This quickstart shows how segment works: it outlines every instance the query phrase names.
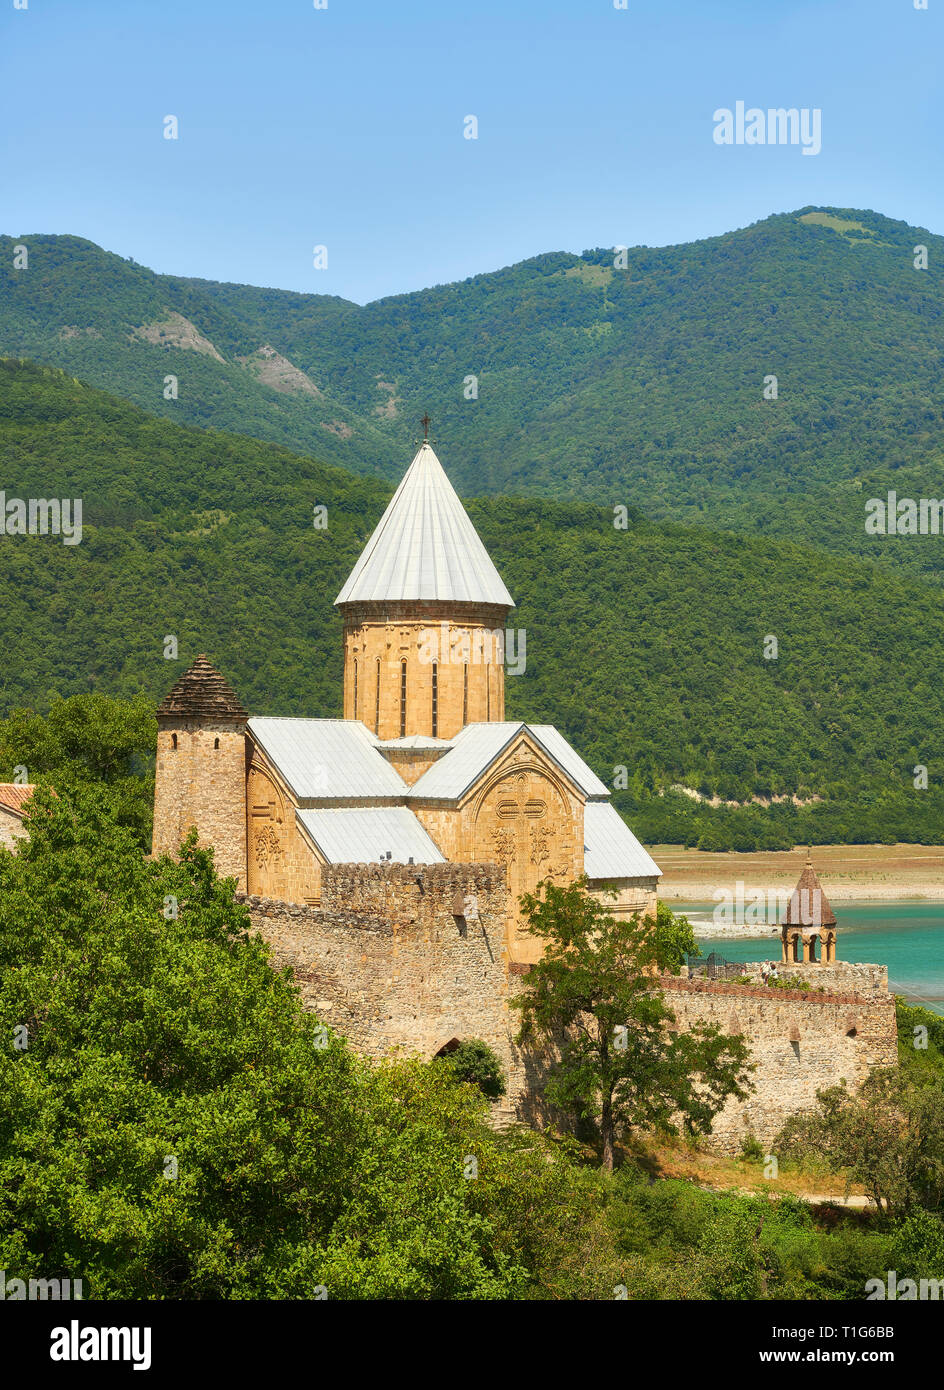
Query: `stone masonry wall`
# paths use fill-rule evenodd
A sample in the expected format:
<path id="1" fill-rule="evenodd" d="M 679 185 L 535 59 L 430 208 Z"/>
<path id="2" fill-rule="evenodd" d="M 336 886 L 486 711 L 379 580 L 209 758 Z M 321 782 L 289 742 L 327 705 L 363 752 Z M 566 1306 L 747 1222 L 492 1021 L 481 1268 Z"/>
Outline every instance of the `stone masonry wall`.
<path id="1" fill-rule="evenodd" d="M 13 849 L 16 845 L 17 840 L 26 834 L 22 816 L 0 805 L 0 844 L 7 848 Z"/>
<path id="2" fill-rule="evenodd" d="M 754 1090 L 745 1102 L 730 1100 L 715 1121 L 707 1146 L 726 1153 L 739 1152 L 742 1139 L 751 1133 L 763 1143 L 771 1144 L 788 1115 L 816 1108 L 816 1091 L 846 1081 L 854 1091 L 873 1067 L 897 1064 L 897 1039 L 894 997 L 852 992 L 825 995 L 664 977 L 659 982 L 682 1030 L 699 1022 L 716 1024 L 722 1032 L 742 1035 L 750 1043 L 752 1058 L 759 1066 L 752 1076 Z"/>
<path id="3" fill-rule="evenodd" d="M 512 1041 L 518 1021 L 507 1000 L 526 986 L 527 965 L 507 960 L 504 944 L 507 892 L 504 866 L 492 864 L 449 864 L 425 866 L 351 864 L 324 866 L 321 907 L 302 906 L 256 896 L 245 897 L 254 925 L 272 948 L 275 964 L 292 968 L 305 1005 L 367 1057 L 380 1058 L 398 1049 L 429 1059 L 453 1039 L 481 1038 L 500 1056 L 508 1077 L 508 1094 L 495 1115 L 498 1121 L 516 1118 L 538 1123 L 553 1118 L 540 1099 L 549 1063 L 558 1052 L 559 1040 L 548 1056 L 520 1051 Z M 826 995 L 667 977 L 658 980 L 682 1030 L 702 1021 L 746 1038 L 758 1067 L 752 1078 L 755 1088 L 745 1102 L 728 1101 L 706 1146 L 734 1154 L 749 1133 L 770 1145 L 789 1114 L 815 1108 L 817 1091 L 845 1079 L 854 1090 L 874 1066 L 896 1064 L 897 1048 L 894 998 L 872 990 L 874 966 L 846 970 L 845 979 L 864 987 Z M 458 899 L 475 896 L 479 920 L 457 914 Z"/>
<path id="4" fill-rule="evenodd" d="M 272 948 L 277 964 L 292 967 L 306 1007 L 348 1039 L 357 1050 L 376 1059 L 398 1048 L 430 1058 L 452 1039 L 481 1038 L 500 1056 L 509 1078 L 509 1106 L 524 1087 L 522 1065 L 510 1041 L 504 937 L 507 897 L 504 868 L 495 864 L 422 866 L 349 864 L 323 867 L 321 907 L 306 907 L 252 896 L 246 897 L 253 923 Z M 477 899 L 478 921 L 458 917 L 453 910 L 458 896 Z"/>
<path id="5" fill-rule="evenodd" d="M 798 977 L 813 987 L 820 986 L 825 988 L 827 992 L 856 993 L 879 996 L 888 996 L 888 970 L 886 965 L 838 961 L 827 966 L 816 963 L 783 964 L 779 959 L 776 963 L 780 979 Z M 761 961 L 746 963 L 738 968 L 741 974 L 754 976 L 760 982 Z"/>
<path id="6" fill-rule="evenodd" d="M 507 608 L 491 605 L 459 605 L 467 610 L 458 617 L 455 604 L 430 601 L 344 604 L 344 719 L 360 719 L 383 740 L 401 736 L 401 668 L 407 664 L 404 734 L 453 738 L 466 723 L 504 719 L 503 635 Z M 436 726 L 433 730 L 433 667 L 436 671 Z"/>
<path id="7" fill-rule="evenodd" d="M 236 877 L 239 888 L 245 890 L 247 862 L 246 833 L 246 739 L 243 726 L 224 720 L 163 718 L 160 725 L 157 743 L 153 837 L 153 855 L 175 855 L 192 827 L 197 827 L 200 845 L 213 845 L 217 869 L 221 876 Z"/>

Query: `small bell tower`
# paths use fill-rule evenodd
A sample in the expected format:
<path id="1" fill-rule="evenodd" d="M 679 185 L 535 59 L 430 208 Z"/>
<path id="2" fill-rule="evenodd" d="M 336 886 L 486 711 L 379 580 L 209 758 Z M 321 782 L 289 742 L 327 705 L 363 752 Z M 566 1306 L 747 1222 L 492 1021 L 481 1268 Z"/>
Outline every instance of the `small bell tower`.
<path id="1" fill-rule="evenodd" d="M 782 964 L 810 963 L 816 961 L 816 949 L 819 942 L 819 963 L 824 966 L 835 964 L 837 921 L 813 867 L 810 853 L 796 887 L 791 897 L 781 929 Z"/>

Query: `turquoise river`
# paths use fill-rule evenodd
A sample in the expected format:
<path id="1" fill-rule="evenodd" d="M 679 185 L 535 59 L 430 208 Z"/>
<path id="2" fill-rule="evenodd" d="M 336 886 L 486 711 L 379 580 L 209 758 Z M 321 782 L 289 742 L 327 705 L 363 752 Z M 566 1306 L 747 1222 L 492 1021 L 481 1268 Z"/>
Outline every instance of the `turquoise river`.
<path id="1" fill-rule="evenodd" d="M 944 902 L 902 901 L 832 903 L 838 924 L 837 958 L 852 961 L 887 964 L 891 991 L 944 1015 Z M 698 938 L 703 955 L 715 950 L 732 962 L 780 958 L 779 936 L 772 931 L 769 939 Z M 671 903 L 673 911 L 687 915 L 693 925 L 707 926 L 711 921 L 715 903 Z"/>

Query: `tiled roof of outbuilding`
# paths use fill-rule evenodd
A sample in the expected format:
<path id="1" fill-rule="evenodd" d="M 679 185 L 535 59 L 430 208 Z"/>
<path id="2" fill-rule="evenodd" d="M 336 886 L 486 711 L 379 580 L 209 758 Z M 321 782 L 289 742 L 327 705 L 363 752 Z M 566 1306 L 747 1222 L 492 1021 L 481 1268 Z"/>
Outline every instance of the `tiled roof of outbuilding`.
<path id="1" fill-rule="evenodd" d="M 0 783 L 0 805 L 6 810 L 11 811 L 18 815 L 22 816 L 26 803 L 32 795 L 35 789 L 34 784 Z"/>

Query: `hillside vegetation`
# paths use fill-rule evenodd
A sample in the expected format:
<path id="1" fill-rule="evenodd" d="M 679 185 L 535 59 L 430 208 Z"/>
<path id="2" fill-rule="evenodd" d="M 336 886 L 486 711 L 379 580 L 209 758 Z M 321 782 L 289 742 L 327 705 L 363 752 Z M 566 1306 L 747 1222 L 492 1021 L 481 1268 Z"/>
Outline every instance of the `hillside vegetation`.
<path id="1" fill-rule="evenodd" d="M 806 208 L 698 243 L 629 250 L 625 269 L 615 269 L 613 248 L 542 255 L 500 271 L 360 306 L 337 298 L 159 275 L 75 237 L 28 235 L 29 270 L 13 270 L 13 238 L 0 238 L 0 351 L 55 364 L 158 415 L 278 442 L 357 472 L 397 478 L 423 409 L 429 408 L 460 492 L 537 494 L 640 506 L 647 515 L 777 535 L 908 567 L 938 581 L 942 572 L 940 540 L 877 538 L 864 533 L 864 501 L 893 487 L 906 496 L 944 496 L 942 329 L 944 314 L 944 239 L 870 211 Z M 179 376 L 179 399 L 162 398 L 167 373 Z M 929 269 L 914 269 L 914 247 L 929 247 Z M 777 375 L 779 399 L 763 399 L 764 378 Z M 464 399 L 464 381 L 478 379 L 478 400 Z"/>
<path id="2" fill-rule="evenodd" d="M 708 1192 L 679 1179 L 660 1181 L 663 1135 L 634 1135 L 615 1174 L 595 1170 L 593 1148 L 555 1134 L 492 1128 L 484 1095 L 438 1059 L 403 1058 L 370 1063 L 303 1007 L 290 973 L 272 970 L 270 953 L 228 884 L 216 879 L 210 853 L 188 844 L 179 860 L 144 861 L 133 835 L 114 816 L 109 786 L 103 782 L 54 797 L 41 791 L 29 810 L 29 838 L 15 855 L 0 847 L 0 1026 L 16 1044 L 0 1050 L 0 1258 L 11 1299 L 14 1279 L 47 1279 L 49 1269 L 80 1271 L 84 1299 L 243 1300 L 300 1298 L 438 1300 L 862 1299 L 869 1278 L 938 1276 L 944 1251 L 940 1191 L 922 1178 L 941 1167 L 941 1125 L 904 1156 L 902 1210 L 860 1213 L 810 1206 L 768 1184 L 762 1196 Z M 940 1055 L 925 1062 L 940 1110 Z M 914 1011 L 933 1030 L 941 1020 Z M 841 1152 L 844 1169 L 859 1156 Z"/>
<path id="3" fill-rule="evenodd" d="M 944 714 L 944 594 L 907 577 L 793 545 L 630 516 L 628 530 L 616 530 L 608 507 L 526 499 L 479 498 L 469 512 L 518 604 L 510 622 L 527 633 L 527 671 L 508 680 L 507 716 L 556 723 L 610 786 L 627 769 L 617 801 L 649 842 L 708 842 L 713 847 L 891 838 L 939 842 L 944 824 L 939 732 Z M 0 362 L 0 471 L 7 497 L 83 497 L 82 544 L 67 547 L 56 536 L 7 536 L 0 541 L 1 714 L 80 692 L 159 698 L 197 653 L 207 651 L 255 713 L 337 716 L 341 713 L 341 622 L 331 603 L 382 512 L 390 488 L 247 438 L 175 426 L 35 363 Z M 676 782 L 736 800 L 788 792 L 823 798 L 805 809 L 781 805 L 714 812 L 682 795 L 659 795 Z M 6 778 L 18 760 L 14 745 L 0 739 Z M 917 763 L 929 767 L 929 789 L 912 785 Z M 774 634 L 780 647 L 777 660 L 764 659 L 765 639 Z M 315 505 L 327 506 L 327 530 L 312 525 Z M 166 636 L 179 640 L 178 660 L 164 659 Z"/>

